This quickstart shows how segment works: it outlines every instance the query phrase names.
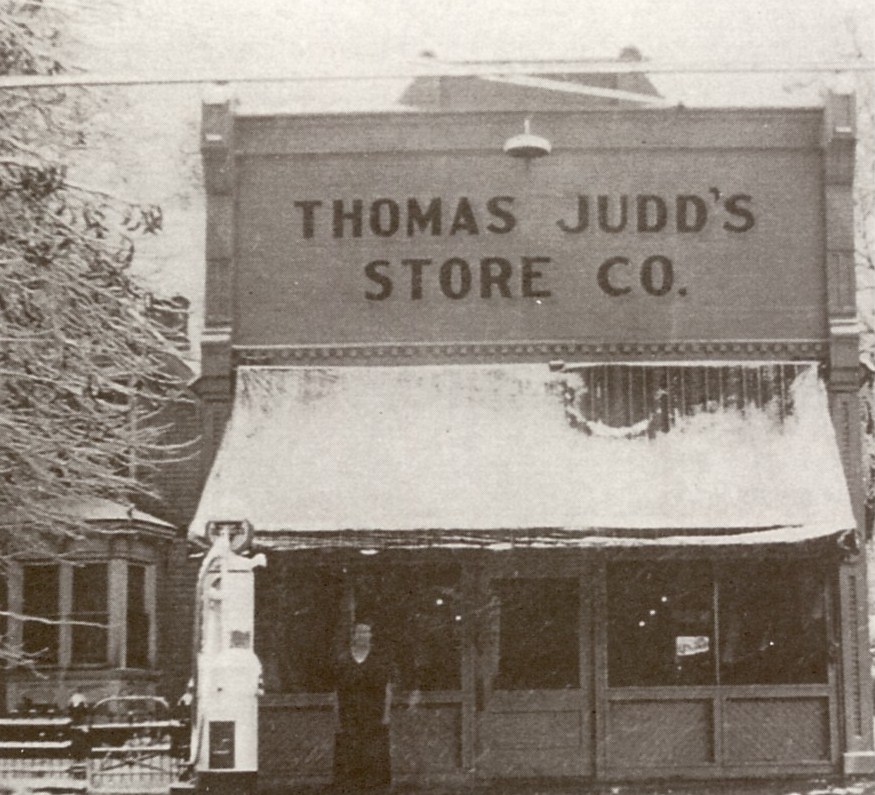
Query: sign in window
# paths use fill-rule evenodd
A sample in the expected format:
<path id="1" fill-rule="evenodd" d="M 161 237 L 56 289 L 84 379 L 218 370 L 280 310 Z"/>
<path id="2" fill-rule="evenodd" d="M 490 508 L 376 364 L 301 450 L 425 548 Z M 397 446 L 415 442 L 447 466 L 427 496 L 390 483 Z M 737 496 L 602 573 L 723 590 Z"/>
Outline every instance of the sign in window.
<path id="1" fill-rule="evenodd" d="M 620 563 L 608 566 L 608 674 L 610 687 L 688 685 L 767 685 L 823 683 L 827 680 L 828 642 L 825 578 L 823 571 L 810 562 L 772 562 L 713 564 L 709 562 Z"/>

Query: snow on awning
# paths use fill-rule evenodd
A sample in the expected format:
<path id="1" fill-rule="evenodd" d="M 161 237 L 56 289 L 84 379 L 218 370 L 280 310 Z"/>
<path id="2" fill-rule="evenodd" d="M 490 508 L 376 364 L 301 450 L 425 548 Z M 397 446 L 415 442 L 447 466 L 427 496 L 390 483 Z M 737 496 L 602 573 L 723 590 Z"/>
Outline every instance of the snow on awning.
<path id="1" fill-rule="evenodd" d="M 250 520 L 261 544 L 286 548 L 326 545 L 446 546 L 450 547 L 524 545 L 536 547 L 719 543 L 788 543 L 832 535 L 855 526 L 824 390 L 814 365 L 723 364 L 686 366 L 592 365 L 555 373 L 545 364 L 418 366 L 240 367 L 231 417 L 191 528 L 192 537 L 204 536 L 207 521 Z"/>

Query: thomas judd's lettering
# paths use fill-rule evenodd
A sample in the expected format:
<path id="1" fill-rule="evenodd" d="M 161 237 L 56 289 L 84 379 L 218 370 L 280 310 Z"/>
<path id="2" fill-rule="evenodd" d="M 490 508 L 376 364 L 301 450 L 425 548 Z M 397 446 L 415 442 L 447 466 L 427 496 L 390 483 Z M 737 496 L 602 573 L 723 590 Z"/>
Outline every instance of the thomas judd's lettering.
<path id="1" fill-rule="evenodd" d="M 390 198 L 379 198 L 369 202 L 366 209 L 364 200 L 358 198 L 350 200 L 336 199 L 329 202 L 318 200 L 302 200 L 294 202 L 294 206 L 301 210 L 301 231 L 303 239 L 312 239 L 329 233 L 333 239 L 360 238 L 366 234 L 386 238 L 398 236 L 412 237 L 422 234 L 434 236 L 477 235 L 482 233 L 507 234 L 516 227 L 516 218 L 512 211 L 514 196 L 494 196 L 485 201 L 483 207 L 479 207 L 464 195 L 451 203 L 439 197 L 423 201 L 413 197 L 398 201 Z"/>
<path id="2" fill-rule="evenodd" d="M 464 196 L 452 199 L 409 197 L 401 198 L 303 199 L 295 201 L 301 240 L 349 241 L 369 237 L 377 239 L 435 237 L 463 240 L 511 235 L 518 227 L 518 202 L 515 196 L 498 195 L 479 200 Z M 516 256 L 449 254 L 444 258 L 409 256 L 396 260 L 376 259 L 363 263 L 364 297 L 367 301 L 447 299 L 549 299 L 553 294 L 549 279 L 559 266 L 550 256 L 526 252 Z M 671 234 L 681 238 L 710 231 L 733 237 L 749 232 L 757 224 L 753 197 L 744 193 L 725 194 L 715 186 L 702 193 L 679 193 L 668 197 L 654 193 L 579 195 L 554 222 L 560 237 L 578 240 L 597 237 L 615 239 L 624 234 L 657 239 L 659 234 Z M 593 272 L 593 286 L 606 296 L 620 298 L 639 292 L 656 298 L 670 295 L 687 296 L 689 287 L 678 283 L 676 262 L 657 251 L 636 259 L 619 252 L 592 264 L 578 261 L 569 265 Z"/>

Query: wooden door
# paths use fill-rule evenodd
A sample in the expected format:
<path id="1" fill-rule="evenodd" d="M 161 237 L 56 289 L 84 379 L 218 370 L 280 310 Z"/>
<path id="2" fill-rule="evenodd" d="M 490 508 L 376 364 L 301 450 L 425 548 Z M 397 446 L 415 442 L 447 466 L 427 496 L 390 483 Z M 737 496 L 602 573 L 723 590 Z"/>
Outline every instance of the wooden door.
<path id="1" fill-rule="evenodd" d="M 552 576 L 527 576 L 515 573 L 510 577 L 498 573 L 482 574 L 478 596 L 475 679 L 476 744 L 475 769 L 479 777 L 557 777 L 590 775 L 593 755 L 591 716 L 592 690 L 589 580 L 578 573 Z"/>

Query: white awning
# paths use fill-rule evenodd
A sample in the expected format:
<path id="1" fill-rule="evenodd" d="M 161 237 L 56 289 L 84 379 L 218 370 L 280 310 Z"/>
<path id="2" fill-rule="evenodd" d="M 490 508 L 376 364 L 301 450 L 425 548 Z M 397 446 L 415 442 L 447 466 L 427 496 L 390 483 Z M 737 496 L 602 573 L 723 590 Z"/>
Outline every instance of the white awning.
<path id="1" fill-rule="evenodd" d="M 584 415 L 597 381 L 582 376 L 585 365 L 570 372 L 552 372 L 546 363 L 502 365 L 287 367 L 239 367 L 232 414 L 191 528 L 192 537 L 204 536 L 206 522 L 247 519 L 265 545 L 300 546 L 347 539 L 381 539 L 386 544 L 464 546 L 472 542 L 500 545 L 523 537 L 530 546 L 678 543 L 708 544 L 731 535 L 737 543 L 805 541 L 853 528 L 855 524 L 823 386 L 814 366 L 792 366 L 790 382 L 759 403 L 706 399 L 654 422 L 649 402 L 622 427 L 605 423 L 603 414 Z M 742 389 L 763 366 L 738 364 Z"/>

